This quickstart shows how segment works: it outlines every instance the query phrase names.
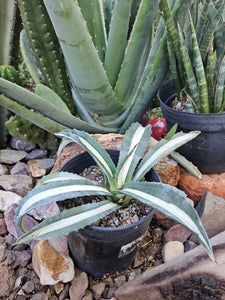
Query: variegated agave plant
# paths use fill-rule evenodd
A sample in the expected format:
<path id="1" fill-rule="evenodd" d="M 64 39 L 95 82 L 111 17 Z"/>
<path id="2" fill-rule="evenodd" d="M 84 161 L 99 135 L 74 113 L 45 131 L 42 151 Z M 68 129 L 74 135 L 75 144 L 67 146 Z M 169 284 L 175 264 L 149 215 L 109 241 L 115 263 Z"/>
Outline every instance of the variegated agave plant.
<path id="1" fill-rule="evenodd" d="M 225 25 L 224 21 L 225 1 L 223 0 L 215 1 L 211 0 L 199 1 L 194 1 L 195 7 L 190 13 L 183 30 L 174 20 L 170 11 L 167 0 L 160 0 L 161 8 L 163 12 L 163 16 L 167 24 L 168 36 L 168 41 L 167 41 L 170 64 L 171 75 L 175 85 L 178 97 L 187 96 L 190 111 L 201 113 L 221 113 L 225 108 L 225 60 Z"/>
<path id="2" fill-rule="evenodd" d="M 196 212 L 186 198 L 184 193 L 177 189 L 168 185 L 160 183 L 141 181 L 146 173 L 160 160 L 178 147 L 191 140 L 199 134 L 199 132 L 181 133 L 175 133 L 171 130 L 168 138 L 160 141 L 142 158 L 148 145 L 151 134 L 151 126 L 143 127 L 139 123 L 134 123 L 127 131 L 123 138 L 117 168 L 106 151 L 95 139 L 84 132 L 76 130 L 66 130 L 58 133 L 58 137 L 64 137 L 76 142 L 86 149 L 94 159 L 102 171 L 105 177 L 105 184 L 100 184 L 86 179 L 78 175 L 65 172 L 60 172 L 48 175 L 42 178 L 39 182 L 43 184 L 35 188 L 22 199 L 17 209 L 16 213 L 18 224 L 24 231 L 26 230 L 23 220 L 23 216 L 31 210 L 39 206 L 53 202 L 82 196 L 95 195 L 105 196 L 107 199 L 97 203 L 87 204 L 64 211 L 44 221 L 26 233 L 18 239 L 19 243 L 27 242 L 31 240 L 48 239 L 61 235 L 65 235 L 91 224 L 113 211 L 118 209 L 124 202 L 134 198 L 152 207 L 157 209 L 180 223 L 186 227 L 197 236 L 206 249 L 210 257 L 213 259 L 213 253 L 206 233 Z"/>

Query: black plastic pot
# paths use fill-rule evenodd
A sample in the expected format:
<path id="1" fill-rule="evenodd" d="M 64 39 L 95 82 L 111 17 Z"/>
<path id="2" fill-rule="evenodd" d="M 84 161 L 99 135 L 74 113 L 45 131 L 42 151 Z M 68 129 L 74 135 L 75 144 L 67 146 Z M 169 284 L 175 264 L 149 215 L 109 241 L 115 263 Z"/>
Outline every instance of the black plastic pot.
<path id="1" fill-rule="evenodd" d="M 128 225 L 115 228 L 107 228 L 95 226 L 88 226 L 77 232 L 72 232 L 68 237 L 70 253 L 76 265 L 82 270 L 94 277 L 101 278 L 105 274 L 110 273 L 121 272 L 127 269 L 133 261 L 141 241 L 147 230 L 155 210 L 152 210 L 147 216 L 135 223 Z M 60 169 L 60 171 L 65 171 L 79 174 L 86 168 L 96 164 L 90 155 L 86 151 L 68 160 Z M 158 175 L 153 169 L 146 175 L 146 180 L 151 181 L 161 181 Z M 107 150 L 116 165 L 118 161 L 119 151 L 117 150 Z"/>
<path id="2" fill-rule="evenodd" d="M 176 95 L 174 86 L 172 81 L 170 80 L 158 90 L 158 96 L 163 116 L 166 120 L 168 131 L 174 124 L 178 123 L 178 131 L 188 132 L 193 130 L 197 130 L 201 131 L 201 134 L 191 141 L 176 150 L 183 155 L 195 165 L 198 167 L 201 172 L 205 174 L 225 172 L 225 113 L 212 113 L 208 114 L 200 113 L 194 113 L 178 111 L 170 107 L 171 102 L 173 101 Z"/>

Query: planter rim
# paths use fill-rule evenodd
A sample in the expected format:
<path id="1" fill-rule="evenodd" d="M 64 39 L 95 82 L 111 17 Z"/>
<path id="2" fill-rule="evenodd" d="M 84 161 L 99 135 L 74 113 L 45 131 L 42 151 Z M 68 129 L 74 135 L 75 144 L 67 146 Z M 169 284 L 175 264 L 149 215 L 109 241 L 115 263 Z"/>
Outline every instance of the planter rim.
<path id="1" fill-rule="evenodd" d="M 155 209 L 151 207 L 152 209 L 149 214 L 148 214 L 136 222 L 134 223 L 123 226 L 113 227 L 104 227 L 93 225 L 89 225 L 79 230 L 89 229 L 87 230 L 95 231 L 97 230 L 101 232 L 109 232 L 124 231 L 128 230 L 133 227 L 138 227 L 140 223 L 141 223 L 147 218 L 148 218 L 153 215 L 156 210 L 157 209 Z M 58 172 L 63 171 L 62 169 L 68 164 L 76 157 L 81 156 L 89 156 L 92 158 L 90 154 L 86 151 L 83 152 L 78 154 L 74 156 L 68 160 L 59 168 Z M 109 154 L 112 153 L 116 153 L 120 152 L 119 150 L 115 149 L 105 149 Z M 149 172 L 154 172 L 152 173 L 156 175 L 156 177 L 157 175 L 160 183 L 160 178 L 156 171 L 155 171 L 153 167 Z"/>
<path id="2" fill-rule="evenodd" d="M 188 115 L 192 115 L 197 117 L 206 116 L 210 117 L 211 116 L 215 117 L 215 115 L 218 116 L 224 116 L 225 114 L 225 112 L 219 113 L 199 113 L 184 111 L 180 111 L 173 108 L 168 105 L 161 100 L 160 93 L 162 87 L 169 85 L 171 85 L 171 87 L 174 87 L 172 78 L 171 80 L 170 78 L 168 81 L 164 82 L 164 84 L 158 89 L 157 96 L 159 100 L 162 105 L 167 107 L 168 109 L 172 111 L 177 112 L 180 114 Z M 169 96 L 169 100 L 177 96 L 177 93 L 175 92 Z M 175 88 L 174 89 L 175 91 Z"/>

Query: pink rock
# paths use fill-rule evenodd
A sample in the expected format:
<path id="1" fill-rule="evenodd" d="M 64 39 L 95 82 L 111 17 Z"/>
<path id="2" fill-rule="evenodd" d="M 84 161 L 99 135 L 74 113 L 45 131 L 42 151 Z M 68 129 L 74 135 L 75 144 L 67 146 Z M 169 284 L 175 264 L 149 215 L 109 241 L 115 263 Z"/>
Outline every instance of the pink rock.
<path id="1" fill-rule="evenodd" d="M 179 241 L 183 243 L 184 243 L 191 234 L 191 232 L 186 228 L 180 224 L 177 224 L 172 227 L 164 234 L 164 238 L 166 242 L 171 241 Z"/>
<path id="2" fill-rule="evenodd" d="M 17 207 L 17 205 L 15 204 L 13 204 L 5 211 L 4 215 L 7 228 L 8 232 L 16 238 L 16 239 L 22 235 L 23 233 L 18 227 L 16 223 L 15 215 L 15 211 Z M 30 216 L 26 215 L 24 219 L 25 225 L 28 230 L 29 230 L 38 224 L 38 222 Z"/>

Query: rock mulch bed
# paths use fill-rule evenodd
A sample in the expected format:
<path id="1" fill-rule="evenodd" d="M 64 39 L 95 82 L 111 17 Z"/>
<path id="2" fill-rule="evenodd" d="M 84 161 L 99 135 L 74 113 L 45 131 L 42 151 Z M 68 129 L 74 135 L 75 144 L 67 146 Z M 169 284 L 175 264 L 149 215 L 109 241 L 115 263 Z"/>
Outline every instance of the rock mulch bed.
<path id="1" fill-rule="evenodd" d="M 163 264 L 163 262 L 171 260 L 176 255 L 181 254 L 191 249 L 196 246 L 195 241 L 190 241 L 190 232 L 180 225 L 157 214 L 153 220 L 143 240 L 140 248 L 131 267 L 125 272 L 121 274 L 108 275 L 101 279 L 94 279 L 75 267 L 75 275 L 72 281 L 66 283 L 60 282 L 53 285 L 42 285 L 39 278 L 34 270 L 32 262 L 32 255 L 35 244 L 27 245 L 17 245 L 15 236 L 19 234 L 16 228 L 15 222 L 12 222 L 15 208 L 22 197 L 30 190 L 34 187 L 38 179 L 44 175 L 50 172 L 55 162 L 55 154 L 12 139 L 9 149 L 0 150 L 0 258 L 0 299 L 31 299 L 35 300 L 42 299 L 81 299 L 85 300 L 100 299 L 115 299 L 115 293 L 123 284 L 131 281 L 147 270 Z M 41 210 L 29 218 L 29 221 L 32 225 L 46 213 L 45 209 Z"/>

